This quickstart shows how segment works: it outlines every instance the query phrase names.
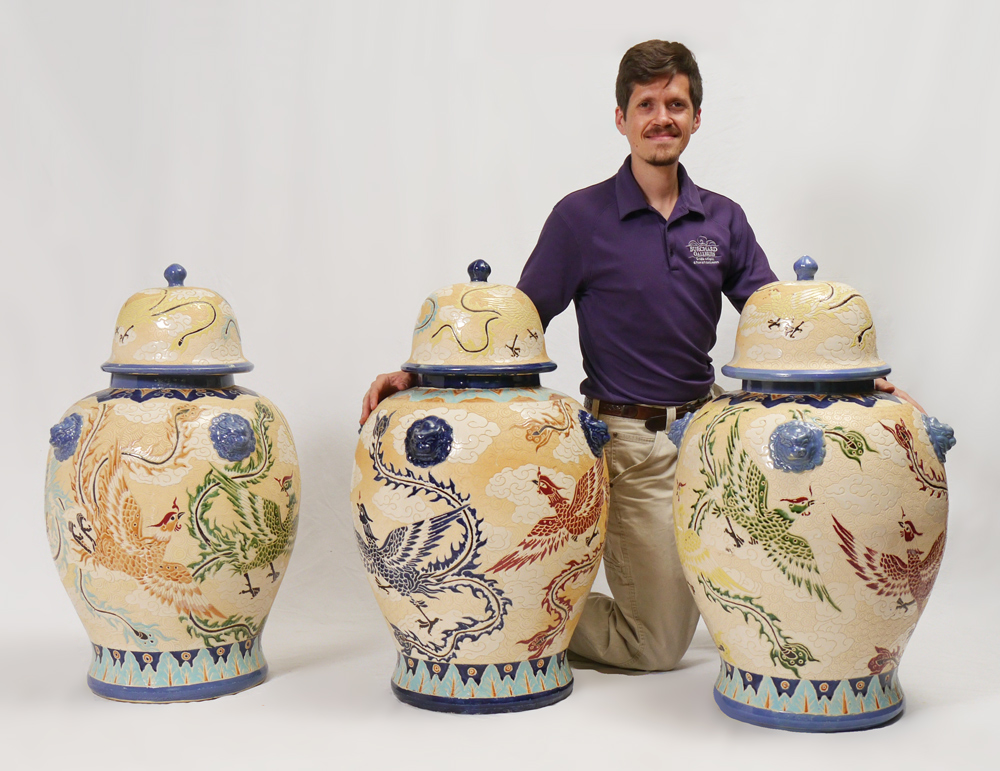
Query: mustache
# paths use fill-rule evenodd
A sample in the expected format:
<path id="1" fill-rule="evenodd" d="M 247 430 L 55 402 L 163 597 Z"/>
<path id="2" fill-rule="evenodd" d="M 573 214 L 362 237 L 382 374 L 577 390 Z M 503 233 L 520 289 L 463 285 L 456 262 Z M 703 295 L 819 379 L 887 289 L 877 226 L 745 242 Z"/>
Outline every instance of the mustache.
<path id="1" fill-rule="evenodd" d="M 655 129 L 651 129 L 645 132 L 643 136 L 652 137 L 665 136 L 678 137 L 682 134 L 677 128 L 657 128 Z"/>

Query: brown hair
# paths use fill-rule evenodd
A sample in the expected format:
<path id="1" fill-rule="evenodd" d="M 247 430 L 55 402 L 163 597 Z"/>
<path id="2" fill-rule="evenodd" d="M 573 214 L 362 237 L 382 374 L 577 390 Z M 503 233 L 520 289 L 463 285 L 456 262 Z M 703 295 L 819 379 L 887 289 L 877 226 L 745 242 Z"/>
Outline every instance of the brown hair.
<path id="1" fill-rule="evenodd" d="M 703 94 L 701 76 L 695 57 L 689 49 L 681 43 L 658 40 L 650 40 L 631 47 L 624 55 L 621 61 L 616 83 L 616 97 L 618 105 L 625 114 L 632 93 L 636 84 L 644 84 L 664 76 L 687 75 L 690 85 L 690 94 L 695 113 L 700 109 Z"/>

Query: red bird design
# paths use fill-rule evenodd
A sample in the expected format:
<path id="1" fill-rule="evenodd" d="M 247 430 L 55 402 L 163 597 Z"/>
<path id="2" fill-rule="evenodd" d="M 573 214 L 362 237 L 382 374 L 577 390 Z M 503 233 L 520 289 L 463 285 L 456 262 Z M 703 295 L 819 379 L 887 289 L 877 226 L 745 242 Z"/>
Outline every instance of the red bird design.
<path id="1" fill-rule="evenodd" d="M 907 609 L 915 603 L 919 613 L 923 611 L 939 570 L 945 543 L 944 531 L 937 537 L 926 556 L 922 559 L 924 551 L 914 548 L 908 548 L 906 561 L 896 555 L 879 552 L 871 548 L 857 544 L 852 534 L 834 517 L 834 528 L 841 541 L 841 547 L 858 576 L 864 580 L 867 586 L 879 595 L 897 598 L 897 608 Z M 907 603 L 903 599 L 906 595 L 914 598 Z"/>
<path id="2" fill-rule="evenodd" d="M 571 502 L 562 495 L 558 486 L 546 475 L 539 473 L 536 482 L 541 493 L 547 498 L 550 506 L 556 513 L 538 521 L 513 551 L 499 560 L 489 571 L 498 572 L 523 566 L 542 559 L 558 550 L 571 539 L 575 540 L 593 527 L 593 531 L 586 540 L 587 547 L 598 533 L 597 523 L 604 509 L 608 497 L 607 482 L 604 472 L 604 460 L 602 455 L 590 470 L 578 480 Z"/>
<path id="3" fill-rule="evenodd" d="M 918 531 L 911 520 L 902 520 L 898 523 L 901 528 L 901 534 L 907 542 L 913 541 L 915 537 L 923 535 L 924 534 Z"/>

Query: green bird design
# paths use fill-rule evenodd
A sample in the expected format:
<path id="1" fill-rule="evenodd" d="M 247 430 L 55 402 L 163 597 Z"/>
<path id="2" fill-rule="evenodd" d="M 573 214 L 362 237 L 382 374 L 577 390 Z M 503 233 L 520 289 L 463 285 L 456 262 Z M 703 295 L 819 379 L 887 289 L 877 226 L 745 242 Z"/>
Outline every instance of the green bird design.
<path id="1" fill-rule="evenodd" d="M 769 558 L 794 585 L 804 587 L 810 594 L 840 611 L 823 582 L 814 554 L 807 540 L 790 532 L 797 519 L 793 514 L 780 508 L 769 508 L 768 503 L 768 481 L 761 469 L 742 447 L 738 417 L 731 427 L 727 439 L 725 464 L 713 465 L 711 449 L 714 442 L 714 431 L 708 430 L 702 440 L 702 455 L 708 485 L 700 494 L 691 525 L 699 533 L 706 514 L 725 518 L 729 526 L 726 532 L 732 537 L 737 548 L 744 542 L 732 526 L 734 522 L 747 532 L 751 544 L 759 544 Z M 716 424 L 727 416 L 723 412 Z"/>
<path id="2" fill-rule="evenodd" d="M 292 490 L 291 476 L 277 480 L 288 498 L 287 515 L 282 519 L 280 506 L 276 502 L 253 493 L 246 486 L 218 471 L 214 471 L 209 475 L 221 488 L 239 519 L 240 526 L 236 528 L 221 528 L 210 534 L 216 556 L 231 567 L 234 573 L 243 574 L 248 588 L 239 593 L 256 597 L 260 589 L 251 585 L 250 571 L 269 566 L 271 570 L 266 574 L 274 583 L 281 574 L 274 569 L 274 561 L 287 551 L 294 540 L 297 524 L 295 513 L 297 502 L 295 494 Z"/>

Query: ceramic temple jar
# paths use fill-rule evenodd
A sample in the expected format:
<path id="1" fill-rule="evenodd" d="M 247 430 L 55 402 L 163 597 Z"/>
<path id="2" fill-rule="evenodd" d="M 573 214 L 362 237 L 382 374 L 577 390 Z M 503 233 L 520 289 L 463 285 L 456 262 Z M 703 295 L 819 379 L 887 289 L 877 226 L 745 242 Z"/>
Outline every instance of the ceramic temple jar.
<path id="1" fill-rule="evenodd" d="M 513 287 L 487 283 L 489 267 L 481 260 L 470 265 L 470 281 L 439 289 L 423 303 L 414 332 L 411 357 L 402 368 L 417 375 L 418 385 L 384 400 L 362 428 L 354 465 L 351 496 L 357 542 L 375 596 L 395 640 L 398 656 L 391 689 L 405 703 L 432 710 L 474 713 L 516 711 L 549 705 L 569 695 L 573 681 L 565 652 L 601 559 L 606 525 L 608 486 L 602 448 L 608 437 L 607 428 L 573 399 L 540 386 L 539 373 L 556 368 L 546 355 L 539 316 L 527 296 Z"/>
<path id="2" fill-rule="evenodd" d="M 113 338 L 111 358 L 102 368 L 111 373 L 110 387 L 77 401 L 51 431 L 45 502 L 47 532 L 58 572 L 94 647 L 87 682 L 96 694 L 116 700 L 143 702 L 193 701 L 234 693 L 262 682 L 268 669 L 259 643 L 261 631 L 287 566 L 296 531 L 299 494 L 299 470 L 291 430 L 272 402 L 234 383 L 234 375 L 253 368 L 243 356 L 238 325 L 229 304 L 213 290 L 183 286 L 185 269 L 173 264 L 165 273 L 169 286 L 135 293 L 122 308 Z"/>
<path id="3" fill-rule="evenodd" d="M 954 442 L 952 430 L 897 397 L 875 390 L 874 380 L 890 371 L 878 355 L 872 316 L 864 299 L 848 285 L 814 280 L 816 263 L 807 257 L 795 263 L 798 281 L 769 283 L 751 296 L 741 314 L 734 359 L 721 371 L 743 381 L 743 390 L 718 396 L 673 433 L 680 445 L 675 500 L 676 539 L 685 574 L 723 661 L 714 697 L 727 716 L 759 725 L 802 731 L 840 731 L 876 726 L 903 712 L 903 693 L 896 673 L 901 656 L 929 597 L 944 551 L 948 496 L 943 459 Z"/>

